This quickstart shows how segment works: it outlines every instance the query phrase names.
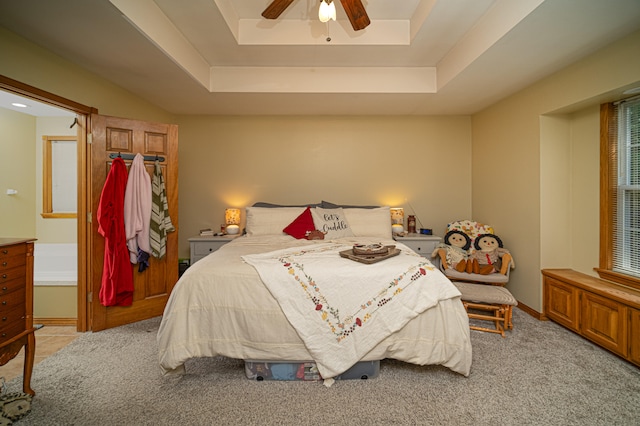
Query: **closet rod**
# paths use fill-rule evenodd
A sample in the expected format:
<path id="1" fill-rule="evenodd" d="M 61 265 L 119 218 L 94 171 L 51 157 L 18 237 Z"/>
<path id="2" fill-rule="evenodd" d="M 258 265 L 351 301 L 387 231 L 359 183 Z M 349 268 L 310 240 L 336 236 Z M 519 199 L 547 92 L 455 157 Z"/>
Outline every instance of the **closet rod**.
<path id="1" fill-rule="evenodd" d="M 114 159 L 120 157 L 124 160 L 132 160 L 135 158 L 135 154 L 131 154 L 111 153 L 110 155 L 109 153 L 109 158 Z M 164 162 L 166 158 L 155 155 L 156 156 L 142 156 L 144 157 L 144 161 L 154 161 L 159 160 L 157 161 Z"/>

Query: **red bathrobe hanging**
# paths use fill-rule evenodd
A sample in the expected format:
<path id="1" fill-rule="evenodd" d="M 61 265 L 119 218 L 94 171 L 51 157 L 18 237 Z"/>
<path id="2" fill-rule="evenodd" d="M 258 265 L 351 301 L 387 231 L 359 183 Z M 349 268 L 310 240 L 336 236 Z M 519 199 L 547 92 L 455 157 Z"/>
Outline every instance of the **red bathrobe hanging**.
<path id="1" fill-rule="evenodd" d="M 97 212 L 98 228 L 99 233 L 105 237 L 104 263 L 101 287 L 99 294 L 100 303 L 104 306 L 128 306 L 132 304 L 134 287 L 133 280 L 133 272 L 129 257 L 129 253 L 126 242 L 124 219 L 124 199 L 128 174 L 123 159 L 119 157 L 113 160 L 111 167 L 103 188 Z"/>

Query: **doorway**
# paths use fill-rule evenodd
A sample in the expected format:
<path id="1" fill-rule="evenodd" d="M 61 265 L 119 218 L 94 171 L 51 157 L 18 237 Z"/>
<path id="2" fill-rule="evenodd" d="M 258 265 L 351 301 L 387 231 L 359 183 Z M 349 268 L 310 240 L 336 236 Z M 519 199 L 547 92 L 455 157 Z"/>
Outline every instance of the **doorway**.
<path id="1" fill-rule="evenodd" d="M 98 115 L 96 110 L 0 75 L 0 89 L 16 94 L 73 112 L 76 116 L 72 126 L 77 126 L 77 331 L 97 331 L 161 315 L 178 276 L 178 125 L 158 123 Z M 119 157 L 121 153 L 140 154 L 144 157 L 146 172 L 159 176 L 163 175 L 166 188 L 169 214 L 175 221 L 175 231 L 167 235 L 167 250 L 165 256 L 151 261 L 150 272 L 143 275 L 133 274 L 134 296 L 130 306 L 106 306 L 98 299 L 104 269 L 106 236 L 99 235 L 101 194 L 114 157 Z"/>
<path id="2" fill-rule="evenodd" d="M 36 114 L 55 116 L 62 116 L 68 122 L 67 126 L 74 130 L 77 138 L 77 210 L 75 222 L 76 236 L 76 261 L 77 265 L 76 284 L 76 290 L 77 310 L 75 324 L 78 331 L 89 331 L 87 296 L 86 288 L 87 284 L 86 252 L 87 240 L 87 213 L 86 196 L 87 166 L 86 131 L 89 115 L 96 112 L 95 109 L 85 106 L 0 75 L 0 95 L 5 94 L 17 97 L 24 98 L 33 109 L 42 109 Z M 42 192 L 35 191 L 34 198 L 42 200 Z M 42 212 L 35 211 L 34 215 Z"/>

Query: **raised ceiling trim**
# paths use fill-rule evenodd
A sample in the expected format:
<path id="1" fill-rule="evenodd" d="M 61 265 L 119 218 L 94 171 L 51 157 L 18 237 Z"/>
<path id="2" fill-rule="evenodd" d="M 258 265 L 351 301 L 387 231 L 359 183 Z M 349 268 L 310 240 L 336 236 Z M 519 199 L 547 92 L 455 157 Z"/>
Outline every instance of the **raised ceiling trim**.
<path id="1" fill-rule="evenodd" d="M 239 35 L 235 40 L 241 45 L 316 45 L 321 43 L 325 44 L 327 37 L 331 38 L 330 44 L 335 45 L 410 45 L 410 20 L 375 20 L 375 29 L 370 29 L 371 25 L 362 31 L 354 32 L 349 21 L 340 21 L 324 23 L 317 21 L 291 20 L 273 21 L 250 19 L 241 19 L 239 23 Z"/>
<path id="2" fill-rule="evenodd" d="M 211 78 L 212 91 L 217 92 L 248 93 L 436 93 L 437 86 L 436 69 L 431 67 L 413 67 L 409 68 L 391 67 L 324 67 L 318 68 L 296 67 L 212 67 Z"/>
<path id="3" fill-rule="evenodd" d="M 440 62 L 436 67 L 323 67 L 315 68 L 293 67 L 213 67 L 176 27 L 153 0 L 110 0 L 135 27 L 188 74 L 210 92 L 243 93 L 435 93 L 461 73 L 545 0 L 497 0 L 486 14 Z M 216 5 L 239 44 L 281 45 L 328 44 L 326 29 L 330 30 L 331 44 L 392 45 L 409 45 L 419 26 L 424 25 L 437 0 L 420 0 L 411 19 L 379 20 L 363 31 L 353 32 L 347 22 L 337 23 L 329 27 L 315 20 L 299 19 L 285 19 L 274 21 L 259 19 L 240 19 L 229 0 L 215 0 Z"/>

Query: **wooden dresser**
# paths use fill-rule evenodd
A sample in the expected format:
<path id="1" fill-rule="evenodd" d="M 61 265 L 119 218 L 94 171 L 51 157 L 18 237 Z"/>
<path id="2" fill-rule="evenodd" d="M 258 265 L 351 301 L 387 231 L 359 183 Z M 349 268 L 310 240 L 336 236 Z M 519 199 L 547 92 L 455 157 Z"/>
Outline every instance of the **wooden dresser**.
<path id="1" fill-rule="evenodd" d="M 35 340 L 33 322 L 33 291 L 34 239 L 0 238 L 0 365 L 4 365 L 16 356 L 24 345 L 25 353 L 23 384 L 23 391 L 31 395 L 35 394 L 30 385 L 35 353 Z"/>

